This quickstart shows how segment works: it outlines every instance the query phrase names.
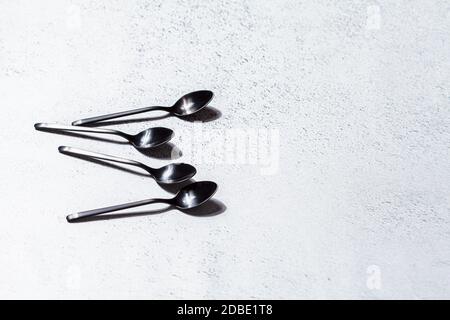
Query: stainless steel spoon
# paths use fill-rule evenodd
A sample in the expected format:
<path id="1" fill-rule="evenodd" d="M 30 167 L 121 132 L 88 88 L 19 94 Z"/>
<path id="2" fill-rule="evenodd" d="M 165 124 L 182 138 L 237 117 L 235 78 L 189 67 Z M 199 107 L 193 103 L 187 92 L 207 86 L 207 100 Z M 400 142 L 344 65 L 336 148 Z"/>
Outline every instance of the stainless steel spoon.
<path id="1" fill-rule="evenodd" d="M 196 173 L 196 169 L 191 165 L 183 163 L 176 163 L 167 165 L 160 168 L 152 168 L 142 163 L 136 161 L 103 154 L 93 152 L 65 146 L 61 146 L 57 149 L 63 154 L 83 156 L 88 158 L 104 160 L 135 166 L 147 171 L 154 180 L 159 183 L 166 184 L 179 183 L 187 180 L 193 177 Z"/>
<path id="2" fill-rule="evenodd" d="M 202 181 L 200 182 L 195 182 L 184 187 L 178 192 L 174 198 L 170 199 L 163 199 L 159 198 L 149 199 L 113 206 L 85 211 L 68 215 L 66 218 L 68 222 L 72 222 L 84 218 L 120 210 L 156 203 L 165 203 L 174 206 L 179 209 L 190 209 L 199 206 L 211 198 L 217 190 L 217 184 L 210 181 Z"/>
<path id="3" fill-rule="evenodd" d="M 167 128 L 161 127 L 150 128 L 135 135 L 131 135 L 117 130 L 106 129 L 74 126 L 67 126 L 54 124 L 39 123 L 35 124 L 35 130 L 48 131 L 77 132 L 94 133 L 116 135 L 124 138 L 137 149 L 142 149 L 142 150 L 156 147 L 169 141 L 173 135 L 173 131 Z"/>
<path id="4" fill-rule="evenodd" d="M 118 118 L 122 117 L 156 110 L 168 112 L 172 114 L 180 117 L 192 114 L 200 110 L 209 104 L 213 97 L 213 92 L 208 90 L 202 90 L 189 93 L 180 98 L 174 105 L 169 107 L 159 106 L 146 107 L 137 109 L 109 114 L 78 120 L 73 122 L 72 125 L 78 126 L 79 125 L 84 125 L 101 121 L 106 120 Z"/>

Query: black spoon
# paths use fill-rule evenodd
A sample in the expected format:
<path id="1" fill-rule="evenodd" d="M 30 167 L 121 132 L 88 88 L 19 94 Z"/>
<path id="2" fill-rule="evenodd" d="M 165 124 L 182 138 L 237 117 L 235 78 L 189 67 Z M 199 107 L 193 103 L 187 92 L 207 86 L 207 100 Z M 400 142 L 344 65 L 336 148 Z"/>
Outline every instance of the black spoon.
<path id="1" fill-rule="evenodd" d="M 94 159 L 106 160 L 109 161 L 126 164 L 138 167 L 147 171 L 156 182 L 164 184 L 170 184 L 183 182 L 193 177 L 196 173 L 196 169 L 191 165 L 184 163 L 175 163 L 164 166 L 160 168 L 153 168 L 136 161 L 103 154 L 79 149 L 66 146 L 61 146 L 57 149 L 63 154 L 81 156 Z"/>
<path id="2" fill-rule="evenodd" d="M 36 130 L 45 131 L 80 132 L 94 133 L 116 135 L 124 138 L 137 149 L 144 150 L 156 147 L 169 141 L 173 135 L 173 131 L 170 129 L 162 127 L 149 128 L 135 135 L 131 135 L 117 130 L 72 126 L 67 126 L 54 124 L 38 123 L 34 125 Z"/>
<path id="3" fill-rule="evenodd" d="M 159 198 L 149 199 L 113 206 L 85 211 L 68 215 L 66 219 L 69 222 L 73 222 L 80 219 L 120 210 L 156 203 L 165 203 L 176 207 L 176 208 L 184 210 L 196 207 L 202 204 L 211 198 L 217 190 L 217 184 L 210 181 L 203 181 L 199 182 L 195 182 L 184 187 L 178 192 L 174 198 L 168 199 L 163 199 Z"/>
<path id="4" fill-rule="evenodd" d="M 197 112 L 209 104 L 214 95 L 212 91 L 206 90 L 199 91 L 195 91 L 187 94 L 180 98 L 174 105 L 169 107 L 159 106 L 146 107 L 137 109 L 93 117 L 79 120 L 72 122 L 72 125 L 79 126 L 106 120 L 118 118 L 156 110 L 161 111 L 165 111 L 180 117 L 190 115 Z"/>

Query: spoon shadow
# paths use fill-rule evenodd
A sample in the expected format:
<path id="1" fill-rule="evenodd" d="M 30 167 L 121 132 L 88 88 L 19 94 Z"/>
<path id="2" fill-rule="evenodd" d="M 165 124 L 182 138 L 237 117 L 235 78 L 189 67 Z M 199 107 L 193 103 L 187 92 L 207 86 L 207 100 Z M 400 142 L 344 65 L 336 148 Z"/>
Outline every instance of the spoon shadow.
<path id="1" fill-rule="evenodd" d="M 219 215 L 226 211 L 227 208 L 225 204 L 219 200 L 215 199 L 211 199 L 209 200 L 203 204 L 195 208 L 187 209 L 180 209 L 178 210 L 188 215 L 194 216 L 197 217 L 210 217 Z"/>
<path id="2" fill-rule="evenodd" d="M 208 106 L 196 113 L 182 117 L 177 117 L 182 120 L 190 122 L 209 122 L 214 121 L 220 118 L 222 115 L 221 111 L 211 106 Z"/>
<path id="3" fill-rule="evenodd" d="M 154 148 L 148 149 L 139 149 L 138 151 L 146 156 L 158 159 L 165 160 L 172 160 L 179 159 L 182 155 L 182 151 L 176 146 L 172 143 L 171 142 L 167 142 L 162 145 Z"/>
<path id="4" fill-rule="evenodd" d="M 159 186 L 164 190 L 170 193 L 175 194 L 184 187 L 197 181 L 195 181 L 195 180 L 191 178 L 191 179 L 177 183 L 171 184 L 166 184 L 158 183 Z"/>
<path id="5" fill-rule="evenodd" d="M 220 118 L 223 114 L 219 110 L 211 106 L 208 106 L 197 112 L 191 115 L 180 117 L 169 113 L 165 115 L 161 116 L 148 117 L 144 117 L 132 119 L 119 120 L 109 121 L 104 121 L 92 123 L 83 125 L 89 127 L 95 127 L 117 125 L 135 123 L 139 123 L 143 122 L 160 120 L 171 117 L 175 117 L 185 121 L 194 122 L 208 122 L 216 120 Z"/>
<path id="6" fill-rule="evenodd" d="M 160 214 L 176 209 L 174 206 L 171 205 L 164 208 L 156 210 L 150 210 L 134 212 L 124 213 L 120 213 L 101 215 L 83 218 L 72 222 L 73 223 L 82 223 L 94 221 L 110 220 L 143 216 L 150 215 Z M 186 210 L 178 209 L 177 210 L 182 212 L 188 215 L 198 217 L 210 217 L 215 216 L 221 214 L 226 211 L 226 207 L 221 201 L 214 199 L 210 199 L 198 207 Z"/>
<path id="7" fill-rule="evenodd" d="M 62 151 L 59 151 L 62 153 L 68 156 L 69 156 L 87 161 L 93 163 L 98 164 L 102 166 L 111 168 L 136 175 L 146 177 L 152 177 L 147 173 L 143 173 L 139 171 L 128 168 L 119 164 L 115 164 L 107 161 L 107 160 L 96 159 L 87 156 L 74 154 Z"/>
<path id="8" fill-rule="evenodd" d="M 92 140 L 111 143 L 120 144 L 124 145 L 125 144 L 129 144 L 129 142 L 115 140 L 113 139 L 104 138 L 88 135 L 90 134 L 76 133 L 70 132 L 51 129 L 43 128 L 36 128 L 36 130 L 46 132 L 73 137 Z"/>
<path id="9" fill-rule="evenodd" d="M 121 120 L 107 121 L 101 121 L 87 124 L 83 124 L 83 126 L 90 127 L 95 127 L 108 126 L 126 124 L 137 123 L 160 120 L 171 117 L 173 115 L 169 114 L 165 114 L 167 115 L 149 117 L 145 117 L 130 119 Z"/>

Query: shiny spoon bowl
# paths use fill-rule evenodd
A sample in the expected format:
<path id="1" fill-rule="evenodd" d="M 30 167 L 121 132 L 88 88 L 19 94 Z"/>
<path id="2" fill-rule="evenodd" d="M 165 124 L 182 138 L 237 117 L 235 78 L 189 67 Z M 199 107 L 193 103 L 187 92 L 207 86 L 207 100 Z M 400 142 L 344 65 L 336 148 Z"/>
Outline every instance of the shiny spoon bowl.
<path id="1" fill-rule="evenodd" d="M 217 184 L 213 182 L 209 181 L 202 181 L 200 182 L 195 182 L 184 187 L 178 192 L 174 198 L 170 200 L 171 204 L 180 209 L 186 210 L 194 208 L 199 206 L 211 198 L 215 193 L 217 189 Z"/>
<path id="2" fill-rule="evenodd" d="M 61 125 L 41 123 L 34 124 L 35 130 L 55 132 L 78 132 L 93 133 L 115 135 L 119 136 L 125 139 L 138 150 L 147 150 L 161 145 L 171 140 L 174 134 L 172 130 L 167 128 L 161 127 L 149 128 L 135 135 L 128 134 L 121 131 L 108 129 Z"/>
<path id="3" fill-rule="evenodd" d="M 60 153 L 72 156 L 77 156 L 89 159 L 92 159 L 108 161 L 129 165 L 141 168 L 148 172 L 151 177 L 158 183 L 167 184 L 179 183 L 191 179 L 196 173 L 196 169 L 191 165 L 184 163 L 175 163 L 164 166 L 160 168 L 153 168 L 139 162 L 132 160 L 117 157 L 99 153 L 84 150 L 66 146 L 60 146 L 58 149 Z"/>
<path id="4" fill-rule="evenodd" d="M 192 209 L 201 205 L 211 198 L 217 190 L 217 184 L 211 181 L 203 181 L 199 182 L 195 182 L 184 187 L 178 192 L 174 198 L 168 199 L 163 199 L 159 198 L 149 199 L 113 206 L 85 211 L 68 215 L 66 218 L 68 222 L 74 222 L 80 219 L 95 216 L 102 214 L 126 209 L 150 204 L 155 203 L 163 203 L 168 204 L 182 210 Z"/>
<path id="5" fill-rule="evenodd" d="M 181 117 L 193 114 L 199 111 L 209 104 L 212 99 L 214 95 L 212 91 L 206 90 L 200 90 L 202 91 L 197 91 L 189 93 L 180 98 L 171 108 L 170 106 L 170 112 L 179 117 Z"/>
<path id="6" fill-rule="evenodd" d="M 207 106 L 214 96 L 213 92 L 208 90 L 202 90 L 189 93 L 183 96 L 173 105 L 169 107 L 161 106 L 157 106 L 147 107 L 120 112 L 103 115 L 74 121 L 71 125 L 79 126 L 122 117 L 153 111 L 165 111 L 176 116 L 181 117 L 193 114 Z"/>

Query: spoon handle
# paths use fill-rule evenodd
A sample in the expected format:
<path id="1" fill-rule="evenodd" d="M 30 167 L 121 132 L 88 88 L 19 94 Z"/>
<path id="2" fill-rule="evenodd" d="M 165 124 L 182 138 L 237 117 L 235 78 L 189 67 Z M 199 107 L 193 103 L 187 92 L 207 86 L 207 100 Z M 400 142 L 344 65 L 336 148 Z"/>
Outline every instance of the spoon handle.
<path id="1" fill-rule="evenodd" d="M 74 155 L 79 155 L 91 158 L 111 161 L 114 162 L 126 164 L 136 166 L 141 168 L 146 167 L 148 167 L 139 162 L 132 160 L 117 157 L 99 153 L 84 150 L 66 146 L 60 146 L 58 149 L 61 153 L 65 154 Z"/>
<path id="2" fill-rule="evenodd" d="M 90 217 L 102 214 L 126 209 L 155 203 L 169 203 L 170 200 L 166 199 L 160 199 L 157 198 L 153 199 L 149 199 L 133 202 L 117 205 L 101 208 L 85 211 L 73 214 L 68 215 L 66 218 L 68 222 L 72 222 L 83 218 Z"/>
<path id="3" fill-rule="evenodd" d="M 35 125 L 35 129 L 38 130 L 53 130 L 58 131 L 81 132 L 95 133 L 108 134 L 113 134 L 121 136 L 128 139 L 128 135 L 122 132 L 116 130 L 106 129 L 97 128 L 85 127 L 71 126 L 52 124 L 42 123 L 38 123 L 36 124 Z"/>
<path id="4" fill-rule="evenodd" d="M 158 106 L 154 106 L 152 107 L 147 107 L 135 109 L 127 111 L 120 112 L 114 113 L 88 118 L 83 119 L 72 122 L 72 125 L 77 126 L 93 123 L 105 120 L 113 119 L 122 117 L 156 110 L 165 111 L 169 112 L 170 111 L 169 107 Z"/>

